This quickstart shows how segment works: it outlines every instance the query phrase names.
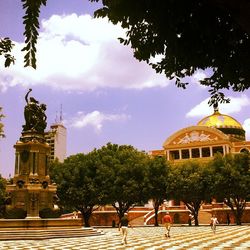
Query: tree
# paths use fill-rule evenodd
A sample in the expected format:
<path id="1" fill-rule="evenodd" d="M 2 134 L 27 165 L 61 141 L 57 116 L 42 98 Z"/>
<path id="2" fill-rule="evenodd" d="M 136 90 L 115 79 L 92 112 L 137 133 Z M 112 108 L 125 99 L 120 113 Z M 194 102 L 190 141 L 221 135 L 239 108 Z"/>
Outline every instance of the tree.
<path id="1" fill-rule="evenodd" d="M 1 124 L 1 119 L 5 117 L 4 116 L 1 112 L 2 111 L 2 107 L 0 107 L 0 139 L 1 137 L 4 138 L 5 136 L 3 128 L 4 126 L 2 122 Z"/>
<path id="2" fill-rule="evenodd" d="M 57 192 L 59 200 L 60 205 L 67 209 L 76 210 L 81 212 L 83 217 L 85 227 L 90 227 L 89 220 L 91 215 L 94 210 L 98 208 L 98 206 L 103 204 L 104 202 L 102 198 L 102 187 L 99 182 L 97 171 L 98 165 L 98 160 L 97 156 L 94 151 L 87 154 L 79 154 L 68 157 L 63 163 L 56 162 L 52 167 L 51 175 L 52 179 L 57 183 Z"/>
<path id="3" fill-rule="evenodd" d="M 120 22 L 123 28 L 127 28 L 127 38 L 119 38 L 124 45 L 131 45 L 136 59 L 145 61 L 151 65 L 158 73 L 165 73 L 166 77 L 176 80 L 177 86 L 185 88 L 188 83 L 185 80 L 184 76 L 190 76 L 198 69 L 212 69 L 213 73 L 205 79 L 199 82 L 203 85 L 210 87 L 210 91 L 211 95 L 210 104 L 224 101 L 228 102 L 221 90 L 231 88 L 235 91 L 244 91 L 250 87 L 250 72 L 249 68 L 250 48 L 250 2 L 247 0 L 210 0 L 177 1 L 169 0 L 162 1 L 158 0 L 109 0 L 111 1 L 102 0 L 103 7 L 95 12 L 95 17 L 107 17 L 115 24 Z M 41 6 L 46 4 L 47 0 L 22 0 L 25 13 L 23 17 L 25 26 L 25 46 L 23 49 L 26 53 L 24 60 L 26 66 L 31 66 L 36 69 L 36 45 L 38 36 L 39 24 L 39 15 Z M 160 55 L 159 61 L 154 63 L 149 59 Z M 88 0 L 91 2 L 100 2 L 100 0 Z"/>
<path id="4" fill-rule="evenodd" d="M 195 222 L 195 226 L 199 226 L 198 217 L 199 209 L 203 202 L 207 199 L 206 194 L 207 185 L 206 182 L 206 177 L 204 174 L 204 170 L 206 165 L 196 161 L 188 160 L 182 164 L 178 165 L 172 165 L 170 169 L 168 190 L 169 189 L 171 196 L 174 200 L 178 200 L 184 202 L 184 203 L 190 211 L 194 218 Z"/>
<path id="5" fill-rule="evenodd" d="M 190 76 L 198 69 L 204 69 L 211 68 L 213 71 L 212 75 L 200 82 L 202 85 L 209 86 L 212 97 L 210 103 L 212 104 L 218 101 L 228 101 L 219 90 L 232 88 L 235 91 L 242 91 L 250 87 L 250 69 L 249 65 L 250 51 L 250 2 L 246 0 L 233 1 L 231 0 L 211 0 L 176 1 L 168 0 L 163 1 L 155 0 L 140 0 L 136 1 L 130 0 L 108 1 L 102 0 L 104 7 L 95 12 L 95 17 L 108 17 L 110 21 L 115 24 L 120 22 L 123 28 L 127 29 L 127 35 L 126 39 L 120 38 L 121 43 L 125 45 L 130 45 L 133 49 L 135 58 L 145 61 L 151 65 L 159 73 L 165 73 L 166 76 L 171 79 L 175 78 L 177 86 L 185 88 L 188 83 L 182 78 L 186 76 Z M 158 62 L 154 63 L 150 61 L 151 58 L 159 55 L 162 57 Z"/>
<path id="6" fill-rule="evenodd" d="M 7 67 L 9 67 L 12 62 L 13 64 L 15 60 L 14 58 L 10 53 L 12 49 L 14 46 L 14 45 L 11 40 L 7 37 L 6 38 L 2 38 L 2 40 L 0 37 L 0 56 L 4 56 L 5 58 L 5 62 L 4 66 Z"/>
<path id="7" fill-rule="evenodd" d="M 246 153 L 234 154 L 236 155 L 229 154 L 225 156 L 218 154 L 211 163 L 210 169 L 212 169 L 213 181 L 210 186 L 212 191 L 211 195 L 218 200 L 223 200 L 226 205 L 230 207 L 233 214 L 234 214 L 237 225 L 241 225 L 241 219 L 245 208 L 246 202 L 250 197 L 250 155 Z"/>
<path id="8" fill-rule="evenodd" d="M 102 166 L 99 169 L 100 180 L 103 180 L 101 185 L 107 192 L 105 196 L 108 197 L 109 203 L 115 208 L 120 219 L 123 217 L 124 213 L 129 211 L 133 206 L 147 202 L 147 197 L 145 191 L 145 183 L 144 179 L 148 157 L 144 152 L 141 152 L 129 145 L 120 145 L 108 143 L 108 144 L 97 151 L 99 155 Z"/>
<path id="9" fill-rule="evenodd" d="M 146 184 L 146 190 L 148 197 L 149 200 L 150 198 L 153 202 L 154 210 L 155 214 L 154 218 L 155 218 L 154 226 L 158 226 L 158 214 L 159 208 L 167 197 L 167 191 L 168 171 L 168 166 L 165 158 L 161 157 L 155 157 L 151 159 L 148 165 L 148 167 L 145 178 Z"/>
<path id="10" fill-rule="evenodd" d="M 0 218 L 3 218 L 5 209 L 5 203 L 7 195 L 6 192 L 6 181 L 7 183 L 6 179 L 4 179 L 0 174 Z"/>

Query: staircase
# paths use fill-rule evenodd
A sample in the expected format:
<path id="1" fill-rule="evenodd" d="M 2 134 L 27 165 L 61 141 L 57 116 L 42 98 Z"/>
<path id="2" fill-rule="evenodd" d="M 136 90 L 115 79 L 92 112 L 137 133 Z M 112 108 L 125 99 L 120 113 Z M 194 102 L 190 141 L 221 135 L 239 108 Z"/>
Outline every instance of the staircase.
<path id="1" fill-rule="evenodd" d="M 68 238 L 81 237 L 98 236 L 103 234 L 102 232 L 93 228 L 89 227 L 90 228 L 80 228 L 74 229 L 70 228 L 60 229 L 38 230 L 1 230 L 0 233 L 0 241 L 3 240 L 41 240 L 59 238 Z"/>
<path id="2" fill-rule="evenodd" d="M 141 217 L 138 217 L 130 221 L 130 224 L 134 226 L 143 225 L 144 225 L 144 216 L 139 216 Z"/>

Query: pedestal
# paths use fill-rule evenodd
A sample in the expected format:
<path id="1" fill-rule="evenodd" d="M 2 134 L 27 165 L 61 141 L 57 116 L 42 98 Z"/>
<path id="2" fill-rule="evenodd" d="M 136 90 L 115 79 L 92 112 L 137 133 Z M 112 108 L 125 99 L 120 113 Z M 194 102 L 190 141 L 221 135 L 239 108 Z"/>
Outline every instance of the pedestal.
<path id="1" fill-rule="evenodd" d="M 43 134 L 39 134 L 30 132 L 26 132 L 14 146 L 16 150 L 15 173 L 13 180 L 13 184 L 7 185 L 6 190 L 9 194 L 11 202 L 9 208 L 21 208 L 27 212 L 27 219 L 40 219 L 39 215 L 39 211 L 45 208 L 54 209 L 54 199 L 56 195 L 56 185 L 51 184 L 51 183 L 48 171 L 49 166 L 50 146 L 45 141 Z"/>

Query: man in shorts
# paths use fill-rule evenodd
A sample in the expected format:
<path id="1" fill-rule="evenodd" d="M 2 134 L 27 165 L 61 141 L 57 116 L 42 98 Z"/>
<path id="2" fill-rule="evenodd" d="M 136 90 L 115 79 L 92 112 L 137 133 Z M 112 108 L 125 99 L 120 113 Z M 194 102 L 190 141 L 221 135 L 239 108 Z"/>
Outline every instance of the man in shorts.
<path id="1" fill-rule="evenodd" d="M 127 240 L 128 228 L 129 224 L 128 215 L 127 213 L 124 213 L 124 215 L 121 219 L 119 225 L 119 231 L 121 227 L 122 235 L 122 244 L 127 244 Z"/>
<path id="2" fill-rule="evenodd" d="M 212 215 L 211 220 L 211 224 L 210 222 L 211 228 L 212 230 L 215 235 L 216 229 L 216 225 L 219 224 L 218 219 L 216 218 L 217 217 Z"/>
<path id="3" fill-rule="evenodd" d="M 166 237 L 170 237 L 170 230 L 172 223 L 172 219 L 170 215 L 169 216 L 169 212 L 166 212 L 166 214 L 163 218 L 163 223 L 166 229 L 165 234 Z"/>

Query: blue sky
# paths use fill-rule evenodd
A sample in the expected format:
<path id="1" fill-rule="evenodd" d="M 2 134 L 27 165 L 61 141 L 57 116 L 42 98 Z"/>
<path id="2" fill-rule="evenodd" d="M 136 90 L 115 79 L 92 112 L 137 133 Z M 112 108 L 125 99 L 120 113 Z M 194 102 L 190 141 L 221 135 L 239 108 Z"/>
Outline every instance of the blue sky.
<path id="1" fill-rule="evenodd" d="M 48 127 L 54 122 L 62 104 L 64 122 L 67 129 L 67 154 L 86 153 L 109 142 L 120 144 L 130 144 L 140 150 L 148 151 L 161 148 L 166 138 L 179 129 L 195 124 L 205 116 L 213 112 L 212 108 L 208 106 L 208 89 L 199 86 L 198 81 L 207 72 L 197 71 L 194 76 L 189 78 L 190 86 L 185 90 L 179 89 L 163 75 L 156 74 L 147 64 L 135 60 L 131 49 L 120 44 L 117 37 L 125 37 L 125 31 L 118 26 L 113 25 L 105 19 L 93 19 L 93 11 L 101 5 L 81 0 L 62 0 L 58 1 L 48 0 L 47 6 L 41 9 L 41 23 L 40 36 L 37 47 L 37 70 L 23 67 L 23 57 L 21 50 L 24 41 L 22 19 L 23 12 L 20 0 L 0 0 L 0 37 L 10 37 L 15 43 L 15 50 L 16 64 L 7 69 L 3 67 L 3 61 L 0 57 L 0 104 L 3 108 L 6 139 L 0 139 L 0 173 L 6 177 L 14 172 L 14 150 L 13 146 L 20 137 L 24 122 L 23 111 L 25 104 L 24 96 L 29 88 L 33 89 L 31 95 L 41 102 L 47 104 Z M 242 124 L 247 132 L 248 140 L 250 136 L 250 116 L 249 112 L 250 98 L 250 92 L 235 93 L 229 91 L 224 93 L 231 97 L 231 103 L 226 105 L 220 105 L 221 112 L 232 116 Z"/>

